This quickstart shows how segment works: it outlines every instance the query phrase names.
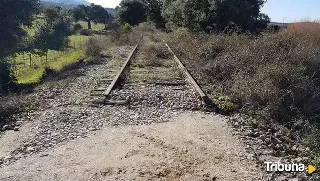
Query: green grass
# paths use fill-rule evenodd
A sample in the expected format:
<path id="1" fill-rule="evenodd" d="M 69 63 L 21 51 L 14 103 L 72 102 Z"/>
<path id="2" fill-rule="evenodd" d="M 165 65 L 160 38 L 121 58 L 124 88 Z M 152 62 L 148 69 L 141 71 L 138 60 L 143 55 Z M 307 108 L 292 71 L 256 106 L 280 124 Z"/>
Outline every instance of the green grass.
<path id="1" fill-rule="evenodd" d="M 80 61 L 78 60 L 84 60 L 84 51 L 82 50 L 78 50 L 74 51 L 58 58 L 53 62 L 50 62 L 47 67 L 57 72 L 60 72 L 64 68 L 76 63 Z"/>
<path id="2" fill-rule="evenodd" d="M 96 31 L 100 31 L 104 29 L 105 27 L 105 25 L 100 23 L 94 24 L 96 23 L 91 22 L 92 30 Z M 83 28 L 84 29 L 88 29 L 88 25 L 87 22 L 83 21 L 78 21 L 80 22 L 76 22 L 79 23 Z"/>
<path id="3" fill-rule="evenodd" d="M 18 84 L 23 85 L 30 85 L 35 84 L 41 81 L 45 74 L 45 69 L 46 67 L 55 71 L 55 72 L 59 72 L 63 70 L 64 68 L 76 63 L 80 61 L 80 60 L 84 60 L 84 51 L 80 49 L 81 50 L 78 50 L 72 51 L 63 55 L 48 63 L 48 64 L 41 67 L 37 67 L 26 69 L 21 71 L 20 70 L 20 75 L 16 77 L 18 81 Z M 23 75 L 21 72 L 24 72 Z"/>
<path id="4" fill-rule="evenodd" d="M 90 37 L 91 36 L 77 35 L 71 35 L 73 36 L 69 36 L 69 41 L 70 39 L 69 46 L 75 48 L 83 47 L 84 45 Z"/>
<path id="5" fill-rule="evenodd" d="M 81 60 L 86 61 L 91 61 L 94 59 L 91 57 L 85 57 L 84 52 L 84 46 L 90 36 L 77 35 L 69 36 L 69 42 L 68 46 L 65 51 L 61 51 L 49 50 L 48 55 L 47 62 L 45 56 L 41 57 L 35 54 L 31 54 L 31 65 L 30 63 L 29 54 L 25 53 L 17 54 L 13 57 L 8 58 L 8 61 L 11 63 L 14 74 L 17 80 L 17 83 L 21 85 L 28 85 L 35 84 L 41 81 L 45 74 L 45 68 L 48 68 L 58 72 L 62 70 L 66 67 L 76 63 Z M 24 26 L 23 29 L 27 31 L 28 37 L 32 37 L 35 35 L 36 29 L 35 27 L 28 27 Z M 96 24 L 92 23 L 92 30 L 96 31 L 100 31 L 104 29 L 104 24 Z M 87 23 L 83 21 L 79 21 L 85 30 L 87 27 Z M 34 24 L 40 24 L 43 20 L 39 17 L 34 21 L 38 21 Z M 93 36 L 98 36 L 97 34 Z"/>
<path id="6" fill-rule="evenodd" d="M 84 52 L 83 47 L 87 40 L 91 37 L 79 35 L 73 35 L 69 37 L 70 42 L 69 43 L 69 48 L 64 51 L 59 51 L 49 50 L 48 54 L 48 58 L 47 63 L 44 56 L 41 58 L 40 56 L 32 54 L 32 65 L 30 66 L 29 54 L 27 53 L 18 54 L 14 57 L 8 59 L 13 66 L 13 71 L 17 79 L 18 84 L 22 85 L 39 83 L 45 74 L 45 68 L 47 67 L 54 70 L 58 72 L 62 70 L 63 68 L 75 63 L 82 59 L 89 61 L 90 58 L 84 59 Z"/>
<path id="7" fill-rule="evenodd" d="M 34 84 L 40 82 L 43 77 L 45 73 L 45 69 L 44 68 L 40 68 L 38 69 L 30 70 L 29 73 L 26 74 L 22 76 L 21 74 L 19 77 L 16 77 L 18 81 L 18 84 L 23 85 Z"/>
<path id="8" fill-rule="evenodd" d="M 49 50 L 47 57 L 47 62 L 45 56 L 41 57 L 35 54 L 31 54 L 31 64 L 30 62 L 29 53 L 21 53 L 7 59 L 11 63 L 14 74 L 17 80 L 17 84 L 24 85 L 35 84 L 41 81 L 45 74 L 45 69 L 48 68 L 58 72 L 62 70 L 66 67 L 76 63 L 81 60 L 87 61 L 91 61 L 94 59 L 91 57 L 85 57 L 84 52 L 84 46 L 90 36 L 76 35 L 69 36 L 69 43 L 67 48 L 63 51 Z M 37 27 L 33 26 L 30 27 L 25 26 L 21 27 L 28 33 L 28 37 L 32 37 L 35 35 Z M 105 28 L 104 24 L 96 24 L 92 22 L 92 30 L 97 31 L 101 31 Z M 43 16 L 39 16 L 35 20 L 34 24 L 39 24 L 43 23 Z M 84 21 L 77 22 L 82 25 L 85 30 L 87 27 L 87 23 Z"/>

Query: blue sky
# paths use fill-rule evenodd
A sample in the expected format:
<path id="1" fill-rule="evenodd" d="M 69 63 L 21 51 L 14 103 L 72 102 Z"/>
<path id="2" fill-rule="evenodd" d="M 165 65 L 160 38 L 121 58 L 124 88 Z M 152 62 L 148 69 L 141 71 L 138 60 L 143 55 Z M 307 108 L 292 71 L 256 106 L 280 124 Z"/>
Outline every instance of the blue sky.
<path id="1" fill-rule="evenodd" d="M 300 21 L 300 20 L 308 18 L 308 19 L 313 20 L 320 19 L 320 1 L 318 0 L 268 0 L 266 4 L 264 6 L 262 10 L 262 12 L 268 14 L 272 21 L 281 22 L 286 21 L 284 22 L 289 22 Z M 105 7 L 109 7 L 113 8 L 117 6 L 120 2 L 122 0 L 87 0 L 87 1 L 104 6 Z"/>
<path id="2" fill-rule="evenodd" d="M 283 17 L 285 21 L 286 22 L 292 22 L 299 21 L 303 19 L 307 19 L 314 20 L 320 19 L 320 1 L 318 0 L 268 0 L 266 4 L 264 6 L 262 10 L 262 12 L 268 14 L 272 21 L 281 22 L 283 22 Z"/>

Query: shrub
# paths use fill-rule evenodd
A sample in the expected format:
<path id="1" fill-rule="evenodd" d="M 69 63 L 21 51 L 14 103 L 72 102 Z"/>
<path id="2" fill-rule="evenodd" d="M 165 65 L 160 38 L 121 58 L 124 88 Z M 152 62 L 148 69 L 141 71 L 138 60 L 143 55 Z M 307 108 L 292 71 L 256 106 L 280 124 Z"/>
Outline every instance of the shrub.
<path id="1" fill-rule="evenodd" d="M 125 32 L 120 29 L 117 31 L 113 31 L 112 38 L 113 42 L 114 42 L 118 45 L 135 45 L 141 40 L 142 36 L 142 34 L 147 35 L 154 34 L 155 29 L 147 23 L 142 23 L 138 25 L 140 26 L 131 27 L 133 28 L 129 31 Z"/>
<path id="2" fill-rule="evenodd" d="M 191 34 L 186 31 L 174 31 L 168 39 L 175 49 L 176 54 L 186 61 L 185 64 L 197 79 L 204 84 L 211 85 L 211 92 L 227 94 L 240 99 L 244 106 L 244 111 L 251 106 L 260 109 L 268 108 L 271 118 L 292 126 L 295 120 L 308 120 L 316 122 L 320 115 L 320 110 L 316 108 L 320 106 L 320 97 L 318 93 L 320 89 L 320 74 L 318 70 L 320 69 L 320 38 L 314 28 L 306 27 L 300 30 L 289 27 L 287 31 L 259 37 L 252 37 L 240 35 L 227 36 L 223 35 L 217 35 Z"/>
<path id="3" fill-rule="evenodd" d="M 15 79 L 12 72 L 11 71 L 10 64 L 5 61 L 0 59 L 0 95 L 1 97 L 1 92 L 4 91 L 8 90 L 8 88 L 12 87 L 15 81 Z"/>
<path id="4" fill-rule="evenodd" d="M 80 29 L 80 35 L 88 36 L 92 36 L 93 32 L 90 30 L 86 29 L 82 29 L 81 31 Z"/>
<path id="5" fill-rule="evenodd" d="M 164 43 L 149 43 L 141 48 L 141 52 L 142 52 L 145 63 L 148 66 L 164 66 L 164 59 L 167 59 L 171 57 L 171 54 L 163 44 Z"/>
<path id="6" fill-rule="evenodd" d="M 132 30 L 132 26 L 130 24 L 126 23 L 125 24 L 121 26 L 121 30 L 125 33 L 127 33 Z"/>
<path id="7" fill-rule="evenodd" d="M 98 38 L 94 37 L 90 38 L 86 43 L 85 48 L 85 54 L 88 56 L 96 57 L 101 55 L 101 53 L 103 49 L 103 44 Z"/>
<path id="8" fill-rule="evenodd" d="M 83 29 L 82 25 L 78 23 L 76 23 L 73 27 L 74 32 L 75 31 L 78 31 Z"/>

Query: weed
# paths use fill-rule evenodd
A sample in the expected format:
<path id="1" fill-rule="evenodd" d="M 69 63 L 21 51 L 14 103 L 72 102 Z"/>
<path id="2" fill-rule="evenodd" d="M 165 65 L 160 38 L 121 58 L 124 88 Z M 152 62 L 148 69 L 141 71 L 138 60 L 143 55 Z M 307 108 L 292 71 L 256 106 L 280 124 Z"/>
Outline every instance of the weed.
<path id="1" fill-rule="evenodd" d="M 101 55 L 101 53 L 103 49 L 103 45 L 101 41 L 97 38 L 95 37 L 93 37 L 89 39 L 86 44 L 85 49 L 85 54 L 88 56 L 96 57 L 100 57 Z"/>
<path id="2" fill-rule="evenodd" d="M 288 129 L 296 132 L 300 137 L 304 137 L 312 133 L 317 133 L 319 129 L 320 108 L 320 75 L 319 71 L 320 67 L 320 24 L 307 22 L 305 23 L 298 23 L 290 25 L 287 30 L 272 34 L 270 33 L 263 36 L 255 37 L 240 35 L 234 35 L 230 36 L 222 35 L 193 34 L 184 29 L 179 29 L 171 33 L 167 38 L 168 43 L 173 47 L 176 54 L 182 60 L 193 75 L 202 85 L 209 85 L 207 90 L 213 94 L 233 95 L 239 99 L 240 105 L 243 105 L 240 110 L 248 115 L 256 117 L 258 121 L 267 120 L 276 120 L 278 124 L 284 125 Z M 309 146 L 311 150 L 315 150 L 316 155 L 320 155 L 318 140 L 313 138 L 309 138 Z M 233 108 L 232 101 L 219 100 L 221 108 Z M 310 131 L 312 127 L 317 127 L 314 132 Z M 304 126 L 308 123 L 309 126 Z"/>

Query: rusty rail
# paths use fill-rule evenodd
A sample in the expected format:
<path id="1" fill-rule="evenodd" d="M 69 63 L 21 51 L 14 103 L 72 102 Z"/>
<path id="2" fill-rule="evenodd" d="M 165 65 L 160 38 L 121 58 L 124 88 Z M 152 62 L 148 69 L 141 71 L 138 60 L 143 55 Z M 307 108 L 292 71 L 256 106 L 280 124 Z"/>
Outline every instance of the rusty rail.
<path id="1" fill-rule="evenodd" d="M 132 51 L 124 64 L 121 69 L 115 77 L 111 83 L 108 87 L 106 91 L 104 92 L 104 96 L 107 97 L 108 97 L 111 92 L 115 87 L 116 85 L 119 81 L 122 76 L 127 68 L 128 68 L 131 62 L 133 56 L 137 49 L 139 44 L 137 44 Z"/>
<path id="2" fill-rule="evenodd" d="M 191 75 L 188 70 L 187 70 L 183 64 L 177 57 L 174 53 L 173 51 L 167 43 L 163 40 L 163 41 L 165 45 L 173 56 L 175 61 L 178 63 L 178 66 L 180 69 L 184 74 L 187 80 L 196 90 L 200 96 L 203 102 L 207 105 L 212 105 L 213 101 L 206 95 L 195 80 Z"/>

